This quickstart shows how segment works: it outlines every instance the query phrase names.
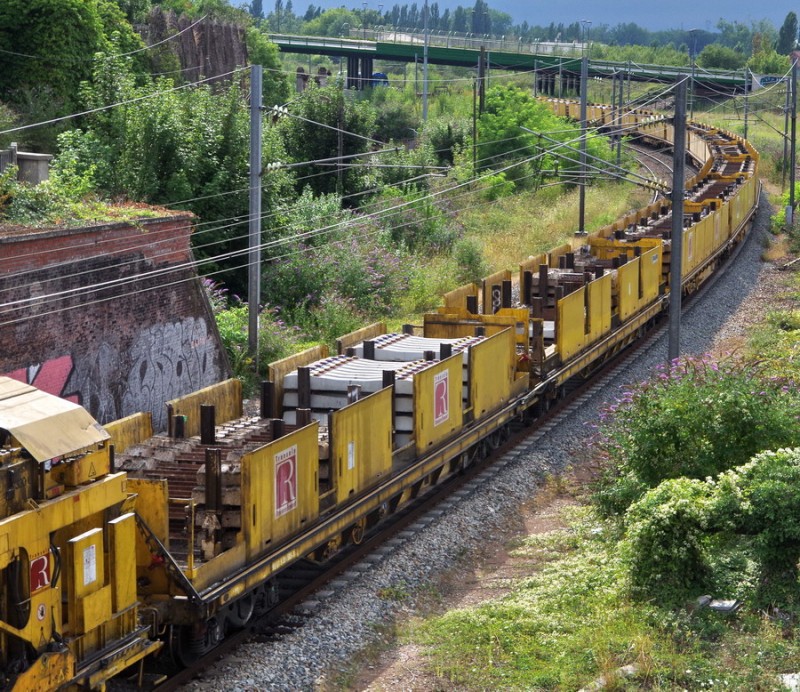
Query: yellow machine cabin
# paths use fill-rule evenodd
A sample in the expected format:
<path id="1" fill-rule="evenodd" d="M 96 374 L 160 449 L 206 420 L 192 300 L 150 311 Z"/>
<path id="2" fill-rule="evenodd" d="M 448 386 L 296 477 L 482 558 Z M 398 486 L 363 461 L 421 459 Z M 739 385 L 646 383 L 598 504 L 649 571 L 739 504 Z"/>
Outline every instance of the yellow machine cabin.
<path id="1" fill-rule="evenodd" d="M 134 553 L 136 526 L 132 497 L 127 490 L 126 473 L 111 473 L 111 452 L 106 431 L 80 406 L 9 378 L 0 377 L 0 686 L 16 690 L 45 690 L 65 687 L 102 688 L 107 680 L 161 646 L 148 638 L 148 628 L 139 624 Z"/>

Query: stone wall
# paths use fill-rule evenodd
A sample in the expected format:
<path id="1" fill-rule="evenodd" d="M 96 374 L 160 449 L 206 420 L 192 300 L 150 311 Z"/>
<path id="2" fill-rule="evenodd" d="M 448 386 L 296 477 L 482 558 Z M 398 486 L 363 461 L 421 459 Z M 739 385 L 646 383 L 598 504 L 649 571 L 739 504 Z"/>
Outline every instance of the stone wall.
<path id="1" fill-rule="evenodd" d="M 156 5 L 151 11 L 145 25 L 135 27 L 149 46 L 159 44 L 157 52 L 151 56 L 159 65 L 163 62 L 163 54 L 170 54 L 176 58 L 180 66 L 180 75 L 170 74 L 177 81 L 191 82 L 220 75 L 227 80 L 234 78 L 230 73 L 249 64 L 245 39 L 245 30 L 243 26 L 207 18 L 199 22 L 184 15 L 177 16 L 173 11 L 165 11 Z"/>
<path id="2" fill-rule="evenodd" d="M 0 256 L 0 372 L 84 405 L 102 424 L 139 411 L 152 411 L 155 429 L 166 428 L 165 402 L 228 377 L 229 370 L 205 293 L 195 271 L 189 241 L 192 226 L 190 215 L 178 215 L 165 218 L 77 229 L 0 231 L 3 252 Z"/>

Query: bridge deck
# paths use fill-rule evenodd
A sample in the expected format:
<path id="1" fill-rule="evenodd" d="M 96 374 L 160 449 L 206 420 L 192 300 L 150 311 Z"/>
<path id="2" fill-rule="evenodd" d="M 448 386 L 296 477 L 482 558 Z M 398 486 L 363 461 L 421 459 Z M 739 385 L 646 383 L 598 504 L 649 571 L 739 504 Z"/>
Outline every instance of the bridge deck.
<path id="1" fill-rule="evenodd" d="M 580 72 L 582 44 L 568 43 L 505 41 L 470 36 L 445 35 L 436 33 L 429 36 L 428 60 L 431 64 L 471 67 L 477 66 L 481 46 L 487 51 L 490 67 L 495 69 L 559 71 Z M 339 56 L 368 56 L 374 59 L 401 62 L 422 61 L 424 41 L 423 35 L 384 30 L 359 31 L 363 38 L 340 38 L 271 34 L 270 38 L 283 52 Z M 589 59 L 589 76 L 609 76 L 615 73 L 622 73 L 634 80 L 672 82 L 691 71 L 687 65 L 682 67 L 626 63 Z M 745 88 L 745 71 L 696 69 L 695 79 L 698 83 L 730 88 Z"/>

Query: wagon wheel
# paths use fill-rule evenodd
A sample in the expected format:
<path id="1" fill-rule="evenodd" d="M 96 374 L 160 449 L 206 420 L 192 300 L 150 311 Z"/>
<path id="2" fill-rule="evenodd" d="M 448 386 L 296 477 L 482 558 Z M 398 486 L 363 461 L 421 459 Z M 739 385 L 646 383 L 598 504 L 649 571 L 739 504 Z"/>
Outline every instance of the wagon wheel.
<path id="1" fill-rule="evenodd" d="M 229 606 L 228 620 L 234 627 L 239 628 L 245 627 L 252 617 L 255 610 L 256 602 L 255 593 L 251 592 L 238 599 Z"/>
<path id="2" fill-rule="evenodd" d="M 367 522 L 365 517 L 357 521 L 350 529 L 350 540 L 355 545 L 360 545 L 364 539 L 366 526 Z"/>

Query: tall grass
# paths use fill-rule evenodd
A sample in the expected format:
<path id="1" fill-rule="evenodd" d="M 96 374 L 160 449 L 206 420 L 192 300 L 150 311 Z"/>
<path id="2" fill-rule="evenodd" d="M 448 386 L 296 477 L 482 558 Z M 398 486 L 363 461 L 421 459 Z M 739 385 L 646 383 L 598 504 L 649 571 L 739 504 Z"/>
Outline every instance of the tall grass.
<path id="1" fill-rule="evenodd" d="M 513 269 L 528 256 L 547 251 L 571 238 L 578 229 L 578 189 L 565 192 L 559 186 L 532 192 L 526 192 L 470 208 L 459 215 L 459 221 L 463 224 L 465 236 L 474 238 L 480 243 L 489 270 Z M 588 188 L 586 198 L 586 230 L 593 231 L 611 222 L 631 209 L 647 204 L 647 193 L 630 185 L 605 183 Z"/>

